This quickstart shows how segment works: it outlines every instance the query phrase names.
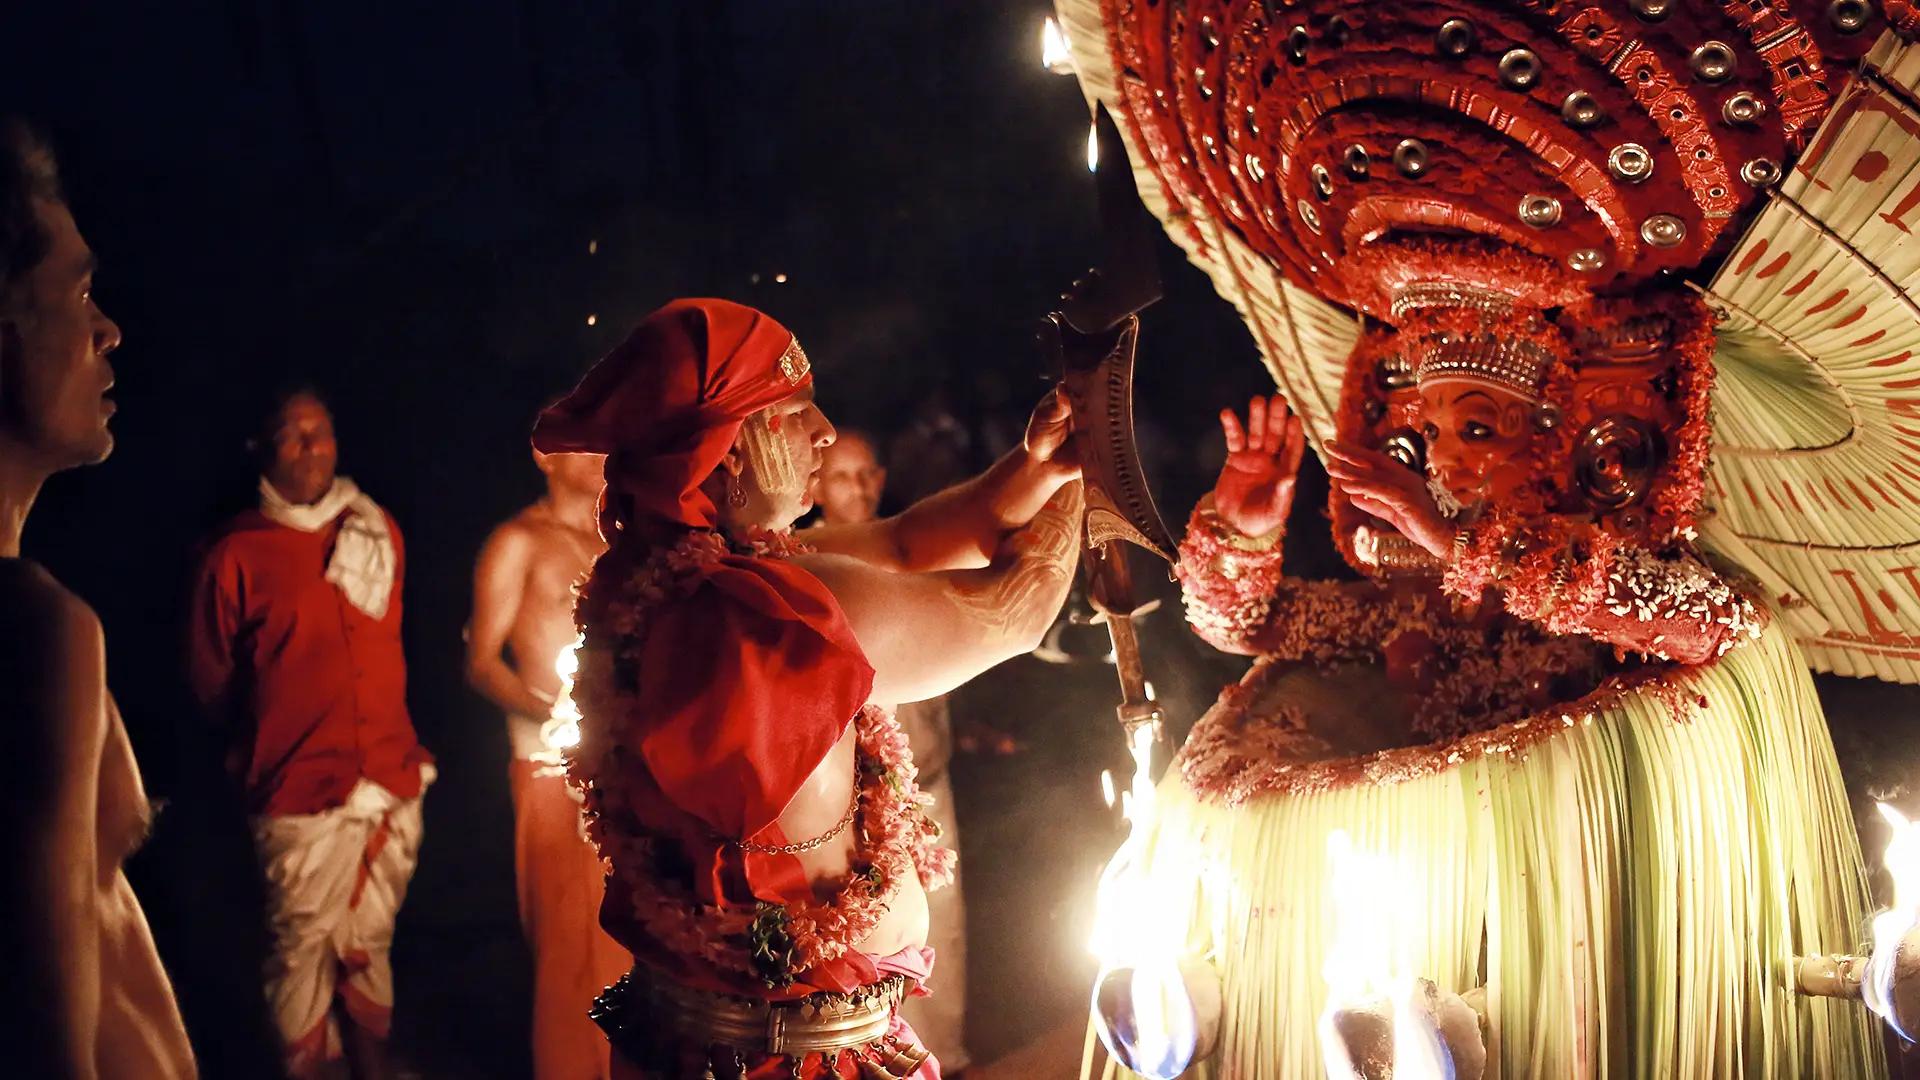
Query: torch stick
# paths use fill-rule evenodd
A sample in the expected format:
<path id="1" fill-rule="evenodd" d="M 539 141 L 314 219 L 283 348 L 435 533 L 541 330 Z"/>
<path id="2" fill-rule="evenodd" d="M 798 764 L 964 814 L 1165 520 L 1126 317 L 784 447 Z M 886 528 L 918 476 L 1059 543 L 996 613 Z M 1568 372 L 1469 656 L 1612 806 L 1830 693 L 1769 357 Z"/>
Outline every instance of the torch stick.
<path id="1" fill-rule="evenodd" d="M 1121 701 L 1116 709 L 1117 717 L 1130 742 L 1136 730 L 1143 725 L 1154 725 L 1158 737 L 1161 711 L 1149 695 L 1134 620 L 1147 609 L 1136 605 L 1133 594 L 1131 569 L 1125 542 L 1116 539 L 1094 546 L 1085 567 L 1090 602 L 1098 614 L 1096 620 L 1106 625 L 1113 647 L 1115 668 L 1121 691 Z"/>
<path id="2" fill-rule="evenodd" d="M 1162 295 L 1153 240 L 1158 228 L 1140 201 L 1118 127 L 1104 107 L 1096 107 L 1093 134 L 1097 147 L 1096 189 L 1107 251 L 1103 265 L 1075 284 L 1041 326 L 1041 343 L 1072 407 L 1075 442 L 1083 468 L 1086 501 L 1085 542 L 1094 555 L 1083 562 L 1090 600 L 1110 633 L 1122 697 L 1117 716 L 1130 737 L 1143 724 L 1157 724 L 1161 713 L 1149 698 L 1134 620 L 1148 609 L 1136 605 L 1125 544 L 1132 543 L 1172 562 L 1174 545 L 1147 488 L 1136 451 L 1132 418 L 1132 382 L 1139 323 L 1137 313 Z"/>

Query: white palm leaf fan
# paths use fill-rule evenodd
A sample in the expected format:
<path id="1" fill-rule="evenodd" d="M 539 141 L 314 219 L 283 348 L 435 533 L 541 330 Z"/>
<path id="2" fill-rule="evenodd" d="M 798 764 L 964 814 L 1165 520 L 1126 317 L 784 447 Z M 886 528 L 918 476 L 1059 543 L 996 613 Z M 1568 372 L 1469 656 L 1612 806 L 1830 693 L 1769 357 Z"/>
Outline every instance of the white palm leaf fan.
<path id="1" fill-rule="evenodd" d="M 1779 185 L 1703 293 L 1720 315 L 1714 414 L 1714 446 L 1703 540 L 1759 576 L 1797 632 L 1810 662 L 1823 671 L 1920 683 L 1920 302 L 1920 157 L 1920 49 L 1886 34 L 1839 96 L 1809 148 Z"/>

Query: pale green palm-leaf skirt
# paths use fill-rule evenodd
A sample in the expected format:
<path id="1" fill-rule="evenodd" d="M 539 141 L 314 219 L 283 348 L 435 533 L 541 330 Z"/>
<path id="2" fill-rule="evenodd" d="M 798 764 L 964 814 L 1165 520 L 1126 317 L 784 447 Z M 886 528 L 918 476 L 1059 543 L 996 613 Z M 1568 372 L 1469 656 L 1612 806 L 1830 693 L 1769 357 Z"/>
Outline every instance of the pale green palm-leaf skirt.
<path id="1" fill-rule="evenodd" d="M 1172 917 L 1190 925 L 1190 949 L 1216 966 L 1225 988 L 1220 1049 L 1186 1075 L 1212 1080 L 1321 1077 L 1325 1066 L 1315 1030 L 1328 996 L 1321 969 L 1335 928 L 1327 874 L 1329 833 L 1345 829 L 1356 849 L 1390 858 L 1398 898 L 1387 934 L 1397 976 L 1422 975 L 1457 993 L 1485 985 L 1491 1033 L 1489 1075 L 1510 1078 L 1853 1078 L 1885 1075 L 1877 1029 L 1859 1002 L 1807 998 L 1789 989 L 1794 956 L 1856 950 L 1866 929 L 1869 898 L 1859 845 L 1819 702 L 1800 652 L 1778 626 L 1707 666 L 1665 676 L 1665 687 L 1609 688 L 1569 706 L 1443 747 L 1377 754 L 1328 785 L 1325 769 L 1267 785 L 1237 806 L 1193 792 L 1177 768 L 1162 781 L 1149 872 L 1175 887 Z"/>

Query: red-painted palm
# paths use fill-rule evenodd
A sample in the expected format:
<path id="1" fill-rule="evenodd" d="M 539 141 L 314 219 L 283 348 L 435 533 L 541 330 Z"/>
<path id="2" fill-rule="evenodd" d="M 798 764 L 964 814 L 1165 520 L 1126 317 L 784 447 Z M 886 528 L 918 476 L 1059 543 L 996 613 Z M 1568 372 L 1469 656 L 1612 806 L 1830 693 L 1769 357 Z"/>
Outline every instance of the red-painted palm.
<path id="1" fill-rule="evenodd" d="M 1288 409 L 1282 396 L 1275 394 L 1271 398 L 1256 396 L 1250 400 L 1244 425 L 1233 409 L 1222 410 L 1220 417 L 1228 453 L 1213 492 L 1213 508 L 1223 523 L 1247 536 L 1262 537 L 1283 526 L 1291 506 L 1296 476 L 1306 446 L 1302 424 Z"/>

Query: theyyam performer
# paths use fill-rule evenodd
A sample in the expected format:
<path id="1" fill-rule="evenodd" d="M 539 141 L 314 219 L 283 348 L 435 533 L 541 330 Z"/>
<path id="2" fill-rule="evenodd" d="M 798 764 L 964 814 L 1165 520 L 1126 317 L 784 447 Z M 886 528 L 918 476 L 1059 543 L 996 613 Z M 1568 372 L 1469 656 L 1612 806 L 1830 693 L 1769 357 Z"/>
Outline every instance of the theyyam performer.
<path id="1" fill-rule="evenodd" d="M 1083 88 L 1119 121 L 1143 200 L 1246 320 L 1283 395 L 1224 418 L 1232 454 L 1182 544 L 1180 571 L 1193 627 L 1216 645 L 1260 658 L 1196 726 L 1162 784 L 1135 891 L 1155 897 L 1182 954 L 1220 980 L 1192 1077 L 1431 1076 L 1856 1077 L 1884 1072 L 1879 1030 L 1859 1004 L 1809 996 L 1795 977 L 1798 957 L 1854 950 L 1868 932 L 1868 879 L 1809 668 L 1916 682 L 1920 624 L 1910 552 L 1920 540 L 1920 474 L 1914 473 L 1920 262 L 1906 236 L 1920 206 L 1915 9 L 1909 3 L 1249 4 L 1066 0 L 1060 14 Z M 1303 442 L 1328 463 L 1335 541 L 1366 583 L 1301 582 L 1283 575 L 1278 543 Z M 1405 1055 L 1432 1028 L 1448 1029 L 1441 1060 L 1418 1068 Z M 1109 1041 L 1138 1046 L 1142 1032 L 1104 1000 Z"/>
<path id="2" fill-rule="evenodd" d="M 602 531 L 610 544 L 583 588 L 577 618 L 584 637 L 574 697 L 584 720 L 571 774 L 585 789 L 590 833 L 610 867 L 602 925 L 635 955 L 635 967 L 595 1007 L 614 1045 L 614 1074 L 641 1077 L 938 1077 L 939 1071 L 896 1010 L 932 976 L 925 894 L 951 867 L 926 819 L 910 756 L 886 705 L 931 697 L 1036 644 L 1064 600 L 1077 555 L 1081 498 L 1077 468 L 1063 452 L 1070 422 L 1064 402 L 1050 394 L 1036 410 L 1024 445 L 978 477 L 841 541 L 846 554 L 803 551 L 789 535 L 834 429 L 814 402 L 810 361 L 792 334 L 766 314 L 724 300 L 678 300 L 653 313 L 535 425 L 534 445 L 543 452 L 608 454 Z"/>

